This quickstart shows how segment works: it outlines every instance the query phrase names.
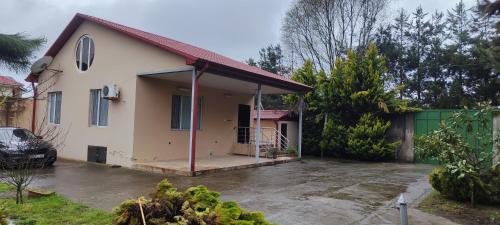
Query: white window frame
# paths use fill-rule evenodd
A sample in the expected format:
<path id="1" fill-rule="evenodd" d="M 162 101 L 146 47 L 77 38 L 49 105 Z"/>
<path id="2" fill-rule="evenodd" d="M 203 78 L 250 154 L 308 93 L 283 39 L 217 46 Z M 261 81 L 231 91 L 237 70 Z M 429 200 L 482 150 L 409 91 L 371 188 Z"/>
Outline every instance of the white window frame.
<path id="1" fill-rule="evenodd" d="M 62 108 L 61 110 L 62 102 L 62 92 L 60 91 L 54 91 L 52 92 L 48 92 L 47 95 L 47 99 L 48 105 L 47 103 L 48 108 L 47 109 L 48 119 L 48 123 L 56 125 L 59 125 L 61 120 L 61 114 Z M 56 117 L 57 113 L 56 112 L 58 99 L 57 98 L 59 95 L 59 104 L 60 102 L 59 109 L 59 120 L 60 121 L 56 122 Z M 52 101 L 52 96 L 54 96 L 54 98 Z M 50 110 L 53 109 L 52 111 Z"/>
<path id="2" fill-rule="evenodd" d="M 102 95 L 102 89 L 90 89 L 90 93 L 89 98 L 90 96 L 89 107 L 89 126 L 92 127 L 104 128 L 108 126 L 109 124 L 109 100 L 105 100 L 108 101 L 108 110 L 107 114 L 106 114 L 108 118 L 107 117 L 106 125 L 100 125 L 100 111 L 101 101 L 103 100 Z M 96 124 L 92 124 L 92 108 L 93 106 L 92 91 L 97 91 L 98 93 L 97 109 L 97 113 Z"/>
<path id="3" fill-rule="evenodd" d="M 86 34 L 82 36 L 81 36 L 77 43 L 75 50 L 75 52 L 78 48 L 79 52 L 79 55 L 77 60 L 76 57 L 76 53 L 75 56 L 75 61 L 78 60 L 77 67 L 78 71 L 81 72 L 85 72 L 89 70 L 91 66 L 91 60 L 90 62 L 91 56 L 91 45 L 94 45 L 94 56 L 95 54 L 95 46 L 93 40 L 90 35 Z M 82 41 L 86 38 L 88 38 L 89 39 L 88 44 L 89 44 L 87 57 L 88 63 L 87 68 L 85 71 L 80 68 L 82 68 L 83 56 L 83 46 L 84 42 Z"/>
<path id="4" fill-rule="evenodd" d="M 189 127 L 185 128 L 182 128 L 182 108 L 183 104 L 182 97 L 189 97 L 190 101 L 189 102 L 190 106 L 192 104 L 191 95 L 185 95 L 177 94 L 173 94 L 172 97 L 173 99 L 173 96 L 179 96 L 181 100 L 180 101 L 179 110 L 181 110 L 179 113 L 179 128 L 172 128 L 172 123 L 170 126 L 171 130 L 176 131 L 189 131 L 191 127 L 191 118 L 188 120 L 190 120 Z M 203 98 L 202 96 L 198 96 L 199 106 L 199 110 L 200 112 L 198 118 L 199 127 L 197 127 L 197 130 L 201 130 L 202 126 L 203 105 Z M 173 102 L 171 102 L 171 111 L 172 111 L 173 106 Z M 189 117 L 191 117 L 191 114 L 189 114 Z M 173 116 L 171 112 L 171 117 Z"/>

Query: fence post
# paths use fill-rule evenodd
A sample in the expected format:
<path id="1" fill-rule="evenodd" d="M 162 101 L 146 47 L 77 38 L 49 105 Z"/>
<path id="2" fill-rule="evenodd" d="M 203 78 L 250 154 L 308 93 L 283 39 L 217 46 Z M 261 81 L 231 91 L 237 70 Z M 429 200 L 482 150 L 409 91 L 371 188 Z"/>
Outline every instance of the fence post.
<path id="1" fill-rule="evenodd" d="M 400 224 L 403 225 L 408 225 L 408 220 L 407 207 L 407 203 L 406 199 L 405 199 L 403 194 L 401 194 L 397 202 L 399 206 L 400 218 Z"/>

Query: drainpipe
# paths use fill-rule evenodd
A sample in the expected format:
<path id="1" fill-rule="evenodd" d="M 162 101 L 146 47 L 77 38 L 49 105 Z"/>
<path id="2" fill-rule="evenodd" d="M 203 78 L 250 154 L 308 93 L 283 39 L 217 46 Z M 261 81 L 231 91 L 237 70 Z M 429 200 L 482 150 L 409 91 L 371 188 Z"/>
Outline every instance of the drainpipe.
<path id="1" fill-rule="evenodd" d="M 196 68 L 193 69 L 192 76 L 192 84 L 191 107 L 191 124 L 190 131 L 189 154 L 189 166 L 191 174 L 194 175 L 195 171 L 196 144 L 196 136 L 198 120 L 198 83 L 199 79 L 204 73 L 208 68 L 208 64 L 207 62 L 197 75 Z"/>
<path id="2" fill-rule="evenodd" d="M 34 134 L 35 133 L 36 117 L 36 112 L 37 94 L 37 89 L 34 82 L 31 82 L 33 93 L 33 100 L 32 115 L 32 119 L 31 130 Z"/>

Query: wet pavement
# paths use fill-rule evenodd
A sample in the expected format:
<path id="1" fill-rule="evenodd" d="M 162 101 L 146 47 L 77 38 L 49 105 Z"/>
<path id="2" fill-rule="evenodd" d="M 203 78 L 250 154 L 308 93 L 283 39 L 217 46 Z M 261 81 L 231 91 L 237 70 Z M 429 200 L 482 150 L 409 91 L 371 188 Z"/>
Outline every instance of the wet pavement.
<path id="1" fill-rule="evenodd" d="M 220 192 L 223 200 L 234 200 L 246 209 L 263 211 L 270 221 L 280 224 L 381 224 L 397 223 L 398 212 L 394 207 L 396 198 L 403 192 L 408 199 L 410 208 L 410 219 L 413 224 L 454 224 L 447 220 L 421 212 L 413 208 L 431 189 L 427 181 L 427 174 L 432 170 L 432 166 L 420 164 L 368 163 L 332 160 L 306 159 L 300 162 L 294 162 L 278 165 L 230 171 L 204 175 L 197 177 L 167 176 L 121 168 L 115 168 L 87 163 L 59 160 L 54 167 L 45 169 L 32 186 L 53 190 L 73 200 L 95 207 L 110 210 L 125 199 L 146 196 L 162 178 L 167 178 L 181 190 L 193 185 L 206 185 L 209 189 Z"/>

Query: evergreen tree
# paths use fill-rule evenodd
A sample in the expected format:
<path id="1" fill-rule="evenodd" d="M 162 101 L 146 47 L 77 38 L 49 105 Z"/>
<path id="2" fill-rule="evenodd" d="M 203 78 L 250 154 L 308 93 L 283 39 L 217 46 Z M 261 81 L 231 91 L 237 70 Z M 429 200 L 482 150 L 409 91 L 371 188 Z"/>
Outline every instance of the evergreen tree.
<path id="1" fill-rule="evenodd" d="M 500 104 L 500 71 L 500 39 L 498 33 L 492 26 L 496 23 L 477 8 L 467 9 L 461 0 L 456 6 L 445 14 L 439 11 L 429 15 L 419 7 L 412 13 L 411 18 L 406 14 L 404 10 L 400 10 L 397 16 L 390 25 L 380 27 L 376 35 L 376 43 L 385 58 L 388 69 L 386 77 L 390 82 L 388 87 L 394 87 L 404 85 L 399 94 L 400 98 L 409 98 L 413 105 L 434 108 L 461 108 L 465 106 L 472 106 L 479 101 L 487 101 L 494 105 Z M 487 13 L 493 17 L 499 17 L 494 13 Z"/>
<path id="2" fill-rule="evenodd" d="M 326 75 L 323 71 L 317 72 L 315 70 L 312 61 L 309 60 L 304 63 L 304 65 L 293 72 L 291 79 L 307 85 L 313 88 L 313 90 L 305 94 L 303 99 L 305 106 L 303 113 L 303 130 L 308 131 L 303 133 L 303 149 L 305 150 L 304 154 L 317 154 L 321 151 L 319 144 L 321 140 L 323 123 L 324 124 L 325 102 L 323 90 L 321 86 L 326 79 Z M 295 95 L 289 94 L 291 95 L 284 96 L 284 100 L 289 106 L 295 110 L 298 110 L 298 97 Z"/>
<path id="3" fill-rule="evenodd" d="M 259 52 L 260 58 L 258 62 L 257 63 L 260 68 L 267 71 L 284 76 L 289 74 L 289 70 L 283 63 L 283 59 L 284 57 L 282 53 L 281 47 L 278 43 L 278 45 L 270 45 L 266 48 L 262 48 Z"/>
<path id="4" fill-rule="evenodd" d="M 383 57 L 379 56 L 376 46 L 371 44 L 367 51 L 363 54 L 360 53 L 348 52 L 346 60 L 338 59 L 331 76 L 320 80 L 320 96 L 324 97 L 322 106 L 328 115 L 333 115 L 328 118 L 320 144 L 325 151 L 334 151 L 328 154 L 354 157 L 360 159 L 366 159 L 370 153 L 361 151 L 353 151 L 347 147 L 346 143 L 361 143 L 361 140 L 352 140 L 347 136 L 350 130 L 354 132 L 360 129 L 354 129 L 358 124 L 363 115 L 370 114 L 370 118 L 376 118 L 386 124 L 387 116 L 391 113 L 407 111 L 407 101 L 397 98 L 398 89 L 386 89 L 383 74 L 387 71 Z M 394 145 L 384 145 L 382 152 L 391 152 Z M 378 139 L 369 143 L 382 143 Z M 352 134 L 351 138 L 357 138 L 361 136 Z M 373 137 L 381 138 L 380 134 Z M 370 125 L 379 126 L 380 123 Z M 386 158 L 385 155 L 379 159 Z"/>
<path id="5" fill-rule="evenodd" d="M 424 63 L 428 54 L 429 48 L 429 28 L 430 24 L 426 20 L 427 13 L 424 12 L 421 6 L 419 6 L 412 15 L 411 29 L 408 33 L 410 43 L 410 47 L 408 55 L 408 65 L 411 78 L 409 84 L 409 90 L 416 95 L 416 103 L 421 105 L 422 101 L 422 95 L 424 91 L 424 82 L 427 77 L 427 72 Z"/>
<path id="6" fill-rule="evenodd" d="M 397 16 L 394 19 L 394 21 L 386 26 L 381 26 L 375 36 L 375 42 L 380 52 L 384 57 L 386 61 L 387 70 L 387 74 L 385 74 L 388 87 L 393 88 L 398 87 L 399 91 L 399 98 L 401 99 L 408 96 L 409 92 L 407 83 L 408 79 L 407 77 L 408 69 L 408 47 L 409 43 L 408 34 L 411 24 L 408 22 L 409 16 L 404 9 L 400 9 Z"/>
<path id="7" fill-rule="evenodd" d="M 0 65 L 9 69 L 16 71 L 16 72 L 25 71 L 30 67 L 35 51 L 39 49 L 45 42 L 45 38 L 30 38 L 23 34 L 18 33 L 16 34 L 0 34 Z"/>
<path id="8" fill-rule="evenodd" d="M 269 72 L 284 76 L 288 75 L 290 71 L 284 64 L 283 61 L 284 57 L 280 45 L 270 45 L 266 48 L 262 48 L 259 52 L 260 57 L 257 63 L 254 59 L 250 58 L 247 60 L 247 64 L 258 67 Z M 276 94 L 263 94 L 261 100 L 263 109 L 288 109 L 287 105 L 283 103 L 282 95 Z"/>
<path id="9" fill-rule="evenodd" d="M 495 50 L 495 38 L 499 38 L 492 24 L 489 17 L 485 17 L 476 7 L 473 11 L 471 30 L 472 35 L 471 40 L 472 47 L 470 51 L 469 63 L 467 67 L 467 71 L 470 82 L 473 100 L 480 102 L 484 101 L 491 102 L 492 105 L 498 105 L 500 100 L 500 78 L 498 74 L 500 73 L 500 52 Z"/>
<path id="10" fill-rule="evenodd" d="M 444 13 L 436 11 L 431 17 L 429 24 L 429 53 L 424 62 L 428 75 L 427 79 L 424 85 L 424 90 L 427 90 L 424 94 L 422 104 L 432 108 L 442 108 L 446 104 L 447 90 L 446 86 L 447 82 L 444 71 L 446 70 L 446 62 L 444 57 L 445 53 L 445 49 L 443 47 L 443 43 L 446 38 L 445 27 L 445 23 L 443 19 Z"/>
<path id="11" fill-rule="evenodd" d="M 461 106 L 470 104 L 467 98 L 467 91 L 466 87 L 471 85 L 466 83 L 467 74 L 466 73 L 468 63 L 468 51 L 470 47 L 470 20 L 468 12 L 462 0 L 451 10 L 448 13 L 447 20 L 450 44 L 446 46 L 447 50 L 447 55 L 449 79 L 453 79 L 449 92 L 448 106 L 454 108 L 458 108 Z"/>
<path id="12" fill-rule="evenodd" d="M 399 10 L 398 16 L 394 20 L 393 28 L 396 34 L 395 42 L 396 42 L 397 63 L 394 68 L 397 70 L 399 86 L 405 85 L 407 80 L 407 74 L 408 56 L 407 41 L 408 31 L 410 27 L 410 23 L 408 23 L 409 17 L 403 8 Z M 400 99 L 407 95 L 408 91 L 406 91 L 409 87 L 400 87 Z"/>

